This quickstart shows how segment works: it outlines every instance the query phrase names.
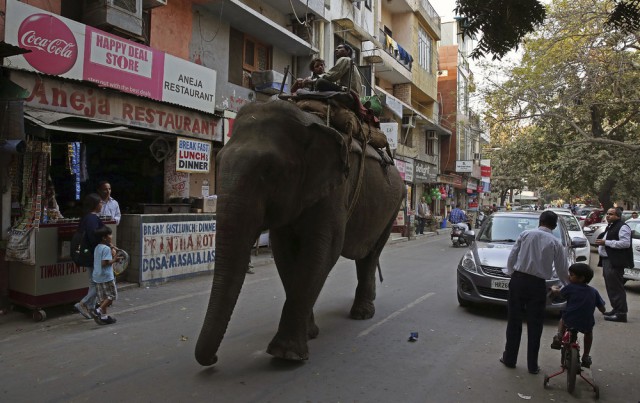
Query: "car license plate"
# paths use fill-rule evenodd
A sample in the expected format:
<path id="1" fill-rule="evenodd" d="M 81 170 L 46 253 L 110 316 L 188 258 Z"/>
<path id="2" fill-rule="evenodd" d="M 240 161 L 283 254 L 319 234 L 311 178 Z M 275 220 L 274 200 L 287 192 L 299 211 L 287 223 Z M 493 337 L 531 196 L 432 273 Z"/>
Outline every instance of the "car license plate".
<path id="1" fill-rule="evenodd" d="M 491 288 L 493 289 L 497 289 L 508 290 L 509 282 L 509 280 L 491 280 Z"/>
<path id="2" fill-rule="evenodd" d="M 640 269 L 638 268 L 625 268 L 624 270 L 624 274 L 627 278 L 631 278 L 640 280 Z"/>

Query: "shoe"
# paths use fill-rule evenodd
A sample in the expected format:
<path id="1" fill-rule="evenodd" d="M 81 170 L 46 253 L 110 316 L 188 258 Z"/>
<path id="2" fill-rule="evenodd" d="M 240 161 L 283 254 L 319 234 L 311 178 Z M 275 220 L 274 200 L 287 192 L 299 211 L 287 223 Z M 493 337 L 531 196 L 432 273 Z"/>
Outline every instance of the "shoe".
<path id="1" fill-rule="evenodd" d="M 101 315 L 96 309 L 89 311 L 91 315 L 91 316 L 97 324 L 101 325 L 105 325 L 106 323 L 101 319 Z"/>
<path id="2" fill-rule="evenodd" d="M 75 304 L 74 303 L 74 307 L 78 313 L 79 313 L 84 317 L 87 319 L 91 319 L 91 316 L 88 309 L 87 308 L 83 303 L 79 302 Z"/>
<path id="3" fill-rule="evenodd" d="M 608 311 L 602 314 L 605 316 L 610 316 L 615 315 L 616 312 L 613 310 L 609 310 L 611 311 Z"/>
<path id="4" fill-rule="evenodd" d="M 589 368 L 592 364 L 592 360 L 590 356 L 585 356 L 582 358 L 581 365 L 582 367 Z"/>
<path id="5" fill-rule="evenodd" d="M 541 370 L 542 369 L 538 366 L 537 368 L 533 370 L 529 370 L 530 375 L 531 374 L 535 374 L 534 375 L 539 373 Z"/>
<path id="6" fill-rule="evenodd" d="M 499 361 L 504 365 L 509 368 L 515 368 L 515 365 L 508 364 L 502 359 L 504 358 L 500 358 Z"/>
<path id="7" fill-rule="evenodd" d="M 118 321 L 114 318 L 110 316 L 107 316 L 107 318 L 103 320 L 102 319 L 103 324 L 113 324 L 117 322 Z"/>
<path id="8" fill-rule="evenodd" d="M 551 348 L 556 350 L 560 350 L 562 345 L 561 339 L 559 335 L 554 335 L 553 338 L 553 340 L 550 346 Z"/>
<path id="9" fill-rule="evenodd" d="M 622 313 L 614 313 L 616 314 L 610 316 L 606 316 L 603 318 L 607 321 L 617 322 L 621 322 L 626 323 L 627 321 L 627 315 Z"/>

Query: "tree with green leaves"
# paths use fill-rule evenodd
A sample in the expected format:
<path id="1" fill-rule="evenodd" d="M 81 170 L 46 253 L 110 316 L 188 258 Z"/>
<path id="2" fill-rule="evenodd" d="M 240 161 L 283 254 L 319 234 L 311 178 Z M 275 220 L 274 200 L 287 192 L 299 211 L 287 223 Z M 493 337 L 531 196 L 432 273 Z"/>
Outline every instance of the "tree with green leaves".
<path id="1" fill-rule="evenodd" d="M 471 58 L 478 58 L 492 53 L 494 59 L 501 59 L 511 50 L 518 49 L 519 45 L 526 35 L 535 31 L 544 21 L 546 14 L 546 10 L 543 4 L 538 0 L 456 0 L 456 6 L 455 11 L 465 36 L 479 38 L 477 46 L 471 54 Z M 640 30 L 640 0 L 607 0 L 609 10 L 604 21 L 613 29 L 631 33 Z"/>
<path id="2" fill-rule="evenodd" d="M 483 90 L 487 107 L 486 114 L 492 137 L 492 146 L 514 150 L 520 161 L 518 166 L 509 161 L 504 169 L 519 172 L 522 164 L 527 164 L 528 182 L 534 181 L 543 189 L 569 195 L 596 195 L 606 209 L 615 201 L 636 200 L 640 199 L 640 174 L 637 168 L 637 152 L 640 148 L 640 61 L 638 35 L 611 29 L 607 22 L 611 11 L 609 2 L 601 0 L 557 0 L 549 6 L 547 23 L 537 32 L 525 37 L 521 62 L 511 65 L 504 64 L 487 67 L 496 73 L 486 81 Z"/>

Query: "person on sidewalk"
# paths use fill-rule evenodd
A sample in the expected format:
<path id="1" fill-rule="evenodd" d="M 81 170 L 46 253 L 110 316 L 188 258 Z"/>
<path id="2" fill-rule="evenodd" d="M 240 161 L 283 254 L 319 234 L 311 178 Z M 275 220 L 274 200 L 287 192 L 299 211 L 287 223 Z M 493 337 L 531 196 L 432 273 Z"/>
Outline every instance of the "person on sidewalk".
<path id="1" fill-rule="evenodd" d="M 628 267 L 634 267 L 633 252 L 631 238 L 631 228 L 621 220 L 622 208 L 610 208 L 606 214 L 606 219 L 608 224 L 604 232 L 598 236 L 595 243 L 598 247 L 599 258 L 598 267 L 603 267 L 603 275 L 605 282 L 606 291 L 612 307 L 611 311 L 605 313 L 605 320 L 617 322 L 627 322 L 627 317 L 628 309 L 626 295 L 626 291 L 624 287 L 624 269 Z"/>
<path id="2" fill-rule="evenodd" d="M 503 354 L 499 361 L 509 368 L 515 368 L 517 361 L 522 332 L 522 322 L 526 316 L 528 337 L 527 344 L 527 364 L 529 373 L 537 375 L 540 371 L 538 360 L 540 342 L 542 334 L 547 294 L 546 281 L 554 277 L 554 267 L 560 281 L 564 284 L 568 284 L 568 276 L 567 259 L 561 241 L 551 233 L 557 227 L 558 215 L 552 211 L 544 211 L 539 218 L 539 228 L 523 231 L 519 236 L 509 255 L 507 263 L 507 272 L 511 277 L 508 287 L 508 319 L 506 331 L 506 342 Z"/>
<path id="3" fill-rule="evenodd" d="M 96 247 L 100 242 L 100 237 L 95 233 L 97 229 L 104 227 L 103 221 L 98 217 L 102 209 L 102 202 L 100 196 L 94 192 L 85 197 L 84 202 L 84 209 L 86 213 L 83 217 L 79 224 L 79 229 L 84 230 L 87 243 L 92 256 Z M 89 281 L 89 286 L 87 294 L 83 299 L 74 305 L 76 311 L 86 318 L 91 319 L 90 312 L 95 309 L 96 301 L 96 286 L 92 278 L 93 267 L 86 262 L 87 266 L 83 266 L 88 273 Z"/>
<path id="4" fill-rule="evenodd" d="M 562 346 L 562 337 L 567 328 L 575 329 L 584 334 L 584 341 L 581 367 L 591 368 L 592 360 L 590 356 L 590 352 L 593 341 L 593 328 L 595 325 L 594 312 L 596 308 L 603 314 L 605 311 L 605 303 L 597 290 L 587 284 L 592 280 L 594 273 L 588 264 L 582 263 L 575 263 L 569 267 L 569 284 L 564 287 L 553 286 L 551 292 L 554 296 L 560 295 L 567 301 L 566 306 L 558 325 L 558 332 L 553 338 L 551 346 L 552 349 L 560 350 Z"/>
<path id="5" fill-rule="evenodd" d="M 420 203 L 418 205 L 416 216 L 417 223 L 416 232 L 417 235 L 424 234 L 424 230 L 427 219 L 430 215 L 429 207 L 426 202 L 424 197 L 421 197 Z"/>
<path id="6" fill-rule="evenodd" d="M 121 219 L 121 213 L 118 202 L 114 199 L 111 196 L 112 189 L 110 183 L 107 181 L 101 181 L 98 185 L 98 192 L 101 198 L 102 202 L 102 206 L 101 215 L 112 217 L 116 221 L 116 225 L 118 225 Z"/>
<path id="7" fill-rule="evenodd" d="M 100 237 L 101 243 L 96 246 L 94 253 L 94 264 L 92 276 L 93 280 L 96 284 L 97 298 L 99 302 L 99 307 L 91 311 L 91 315 L 96 323 L 100 325 L 111 324 L 115 323 L 116 319 L 107 315 L 107 310 L 117 298 L 117 290 L 113 268 L 113 264 L 122 258 L 114 258 L 116 251 L 112 244 L 112 231 L 110 227 L 105 226 L 96 230 L 96 235 Z"/>

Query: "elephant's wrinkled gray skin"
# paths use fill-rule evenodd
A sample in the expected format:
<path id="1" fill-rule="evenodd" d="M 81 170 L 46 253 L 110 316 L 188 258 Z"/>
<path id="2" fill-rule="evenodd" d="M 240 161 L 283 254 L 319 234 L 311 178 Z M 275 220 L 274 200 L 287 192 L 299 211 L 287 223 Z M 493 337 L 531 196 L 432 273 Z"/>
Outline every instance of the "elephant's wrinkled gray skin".
<path id="1" fill-rule="evenodd" d="M 235 120 L 232 137 L 218 155 L 216 260 L 210 300 L 195 352 L 197 361 L 203 365 L 213 365 L 217 360 L 216 354 L 227 327 L 244 280 L 252 245 L 262 230 L 269 229 L 274 259 L 286 293 L 286 298 L 277 332 L 266 351 L 275 357 L 292 360 L 308 360 L 307 339 L 317 337 L 319 330 L 314 322 L 312 309 L 327 277 L 340 255 L 356 261 L 358 284 L 350 314 L 353 319 L 368 319 L 374 316 L 375 282 L 376 266 L 405 192 L 403 183 L 395 166 L 384 167 L 373 158 L 366 159 L 360 194 L 351 217 L 347 218 L 360 170 L 360 154 L 348 151 L 347 142 L 340 133 L 324 126 L 320 119 L 299 109 L 291 103 L 279 100 L 263 104 L 250 104 L 242 109 Z"/>

